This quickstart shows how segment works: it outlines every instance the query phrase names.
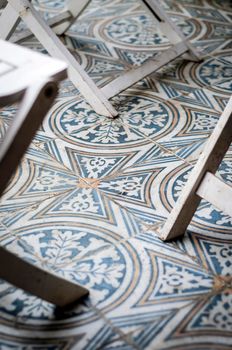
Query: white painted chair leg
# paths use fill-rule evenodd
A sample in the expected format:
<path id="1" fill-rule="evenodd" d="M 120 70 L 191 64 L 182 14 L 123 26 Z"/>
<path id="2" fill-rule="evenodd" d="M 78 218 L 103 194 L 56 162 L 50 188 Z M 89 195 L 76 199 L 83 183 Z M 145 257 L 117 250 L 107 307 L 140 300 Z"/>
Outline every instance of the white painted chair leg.
<path id="1" fill-rule="evenodd" d="M 56 35 L 41 17 L 28 0 L 8 0 L 11 5 L 21 17 L 28 27 L 51 55 L 67 62 L 69 66 L 68 70 L 70 79 L 79 90 L 83 96 L 98 114 L 109 117 L 114 117 L 117 115 L 117 111 L 113 107 L 104 95 L 102 91 L 98 88 L 82 67 L 76 60 Z"/>
<path id="2" fill-rule="evenodd" d="M 134 84 L 167 64 L 175 59 L 180 56 L 188 50 L 184 42 L 179 42 L 172 47 L 166 50 L 161 52 L 156 56 L 147 60 L 141 66 L 133 68 L 121 75 L 113 81 L 108 84 L 102 88 L 103 93 L 105 94 L 108 99 L 118 94 Z"/>
<path id="3" fill-rule="evenodd" d="M 72 16 L 71 20 L 67 21 L 61 25 L 59 26 L 55 26 L 54 30 L 57 35 L 61 35 L 65 33 L 71 26 L 81 14 L 85 9 L 87 7 L 91 0 L 77 0 L 79 1 L 73 0 L 69 0 L 67 4 L 66 9 Z"/>
<path id="4" fill-rule="evenodd" d="M 41 17 L 28 0 L 7 0 L 10 4 L 21 17 L 30 29 L 51 55 L 66 61 L 69 65 L 69 78 L 79 90 L 80 92 L 98 114 L 109 117 L 113 117 L 117 116 L 117 112 L 110 103 L 108 99 L 116 95 L 153 72 L 182 54 L 190 54 L 192 60 L 200 60 L 199 55 L 195 49 L 184 36 L 176 25 L 168 18 L 158 0 L 142 0 L 151 12 L 164 33 L 174 46 L 154 59 L 150 59 L 139 67 L 123 74 L 114 81 L 100 89 L 97 86 L 71 54 Z M 88 4 L 90 0 L 80 0 L 77 7 L 76 0 L 70 0 L 68 6 L 68 11 L 72 14 L 71 19 L 68 15 L 66 23 L 65 15 L 61 20 L 60 26 L 56 27 L 56 23 L 53 24 L 59 33 L 63 33 L 68 27 L 80 14 Z M 168 57 L 170 54 L 170 60 Z"/>
<path id="5" fill-rule="evenodd" d="M 151 12 L 152 17 L 162 31 L 168 38 L 172 46 L 168 49 L 160 53 L 156 56 L 147 60 L 142 64 L 138 67 L 133 68 L 130 70 L 122 74 L 112 82 L 102 88 L 104 95 L 108 98 L 110 98 L 125 90 L 140 80 L 153 73 L 165 65 L 182 55 L 188 55 L 191 60 L 195 61 L 199 61 L 200 57 L 196 49 L 189 42 L 184 36 L 176 25 L 169 18 L 166 14 L 158 0 L 141 0 L 147 10 Z"/>
<path id="6" fill-rule="evenodd" d="M 204 179 L 206 174 L 209 173 L 214 174 L 218 168 L 224 156 L 232 141 L 232 97 L 231 97 L 224 111 L 206 145 L 185 186 L 178 200 L 170 214 L 160 233 L 163 240 L 169 240 L 175 238 L 184 234 L 199 204 L 201 199 L 200 195 L 205 192 L 201 188 L 198 193 L 198 189 Z"/>
<path id="7" fill-rule="evenodd" d="M 156 20 L 162 31 L 172 44 L 176 44 L 179 42 L 184 42 L 188 48 L 189 52 L 189 59 L 194 60 L 192 61 L 197 61 L 201 60 L 200 54 L 199 53 L 195 48 L 188 40 L 173 21 L 169 19 L 169 17 L 165 12 L 162 7 L 159 0 L 142 0 L 153 15 L 155 20 Z"/>
<path id="8" fill-rule="evenodd" d="M 9 2 L 7 4 L 2 13 L 0 16 L 0 38 L 4 40 L 8 40 L 11 36 L 15 30 L 17 26 L 20 21 L 20 19 L 19 15 L 14 9 Z"/>
<path id="9" fill-rule="evenodd" d="M 17 167 L 22 157 L 29 145 L 35 133 L 53 102 L 57 94 L 58 89 L 57 87 L 57 83 L 44 80 L 39 81 L 41 82 L 34 83 L 32 87 L 26 90 L 26 92 L 22 100 L 17 114 L 12 125 L 8 128 L 0 149 L 0 168 L 2 169 L 0 179 L 0 197 L 12 174 Z"/>

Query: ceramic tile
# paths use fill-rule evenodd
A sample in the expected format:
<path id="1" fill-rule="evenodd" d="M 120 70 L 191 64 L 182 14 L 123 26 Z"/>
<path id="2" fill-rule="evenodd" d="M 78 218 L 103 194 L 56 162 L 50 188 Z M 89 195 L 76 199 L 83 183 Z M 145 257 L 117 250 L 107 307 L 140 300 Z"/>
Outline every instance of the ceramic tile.
<path id="1" fill-rule="evenodd" d="M 85 101 L 69 80 L 62 82 L 59 95 L 27 151 L 0 202 L 0 243 L 8 249 L 30 262 L 89 288 L 91 294 L 71 310 L 61 310 L 0 280 L 0 349 L 98 350 L 154 350 L 227 350 L 231 348 L 231 242 L 232 220 L 207 202 L 202 201 L 184 237 L 169 243 L 158 240 L 159 231 L 172 209 L 221 114 L 231 94 L 232 61 L 231 57 L 232 9 L 230 0 L 166 0 L 161 3 L 170 17 L 180 28 L 183 33 L 204 55 L 203 62 L 191 62 L 181 57 L 111 99 L 120 116 L 113 120 L 97 115 Z M 170 44 L 138 0 L 92 0 L 80 17 L 62 38 L 74 56 L 101 88 L 123 72 L 168 48 Z M 47 19 L 63 10 L 66 1 L 34 0 L 35 5 Z M 2 139 L 15 114 L 17 106 L 9 106 L 0 110 L 0 138 Z M 230 147 L 216 175 L 231 185 L 231 164 L 232 154 Z M 35 38 L 29 38 L 22 45 L 46 53 Z M 26 27 L 21 23 L 18 27 L 15 37 Z"/>
<path id="2" fill-rule="evenodd" d="M 39 303 L 27 295 L 21 295 L 19 290 L 11 290 L 5 291 L 9 293 L 4 308 L 1 308 L 1 319 L 4 324 L 0 332 L 1 337 L 0 346 L 4 349 L 23 349 L 27 348 L 34 349 L 53 349 L 51 350 L 71 348 L 72 349 L 80 349 L 80 348 L 92 350 L 99 348 L 112 337 L 114 333 L 108 325 L 101 319 L 96 316 L 88 320 L 88 323 L 81 321 L 80 312 L 72 312 L 72 314 L 61 314 L 57 311 L 52 309 L 51 304 Z M 10 333 L 9 326 L 12 320 L 16 326 L 14 333 Z M 22 326 L 24 329 L 26 324 L 27 330 L 22 333 Z M 12 305 L 10 303 L 14 297 L 15 301 Z"/>
<path id="3" fill-rule="evenodd" d="M 153 339 L 147 337 L 143 339 L 141 349 L 152 349 L 156 347 L 159 349 L 197 349 L 201 350 L 214 349 L 229 349 L 231 346 L 231 338 L 230 329 L 230 318 L 228 316 L 228 310 L 230 299 L 226 298 L 223 294 L 210 299 L 204 299 L 199 303 L 194 304 L 179 311 L 179 317 L 173 318 L 169 325 L 168 331 L 164 327 L 163 333 L 160 337 L 154 336 Z M 203 309 L 200 308 L 204 305 Z M 210 318 L 214 316 L 214 319 Z"/>
<path id="4" fill-rule="evenodd" d="M 189 230 L 184 238 L 180 241 L 177 244 L 180 249 L 182 249 L 192 256 L 195 256 L 200 264 L 214 272 L 215 275 L 219 275 L 219 281 L 221 277 L 221 283 L 226 282 L 231 275 L 231 231 L 227 234 L 220 234 L 215 233 L 213 237 L 210 235 L 206 236 Z"/>
<path id="5" fill-rule="evenodd" d="M 127 168 L 119 175 L 109 179 L 102 179 L 99 185 L 100 191 L 115 199 L 117 203 L 123 204 L 127 209 L 142 219 L 144 216 L 144 221 L 150 225 L 163 220 L 168 214 L 168 212 L 161 203 L 163 202 L 158 199 L 163 197 L 163 189 L 160 184 L 171 171 L 176 172 L 176 169 L 184 165 L 182 160 L 179 160 L 176 156 L 160 151 L 159 147 L 152 144 L 149 151 L 144 154 L 140 159 L 136 159 L 134 164 Z M 161 156 L 156 154 L 157 148 L 161 154 Z"/>
<path id="6" fill-rule="evenodd" d="M 126 287 L 123 299 L 117 299 L 117 303 L 112 306 L 112 310 L 104 309 L 100 304 L 96 304 L 95 308 L 99 309 L 112 324 L 118 328 L 124 333 L 130 335 L 131 339 L 136 343 L 139 349 L 145 348 L 145 345 L 150 342 L 153 337 L 162 337 L 161 333 L 165 330 L 166 336 L 169 334 L 169 324 L 177 320 L 180 322 L 185 309 L 190 307 L 197 300 L 201 300 L 210 293 L 215 286 L 213 274 L 210 271 L 203 268 L 187 255 L 175 248 L 162 242 L 152 234 L 143 234 L 134 239 L 130 239 L 123 243 L 117 244 L 117 249 L 124 252 L 133 250 L 133 263 L 127 257 L 124 263 L 128 266 L 124 269 L 130 274 L 127 277 L 127 283 L 130 283 L 130 288 Z"/>
<path id="7" fill-rule="evenodd" d="M 151 93 L 140 91 L 135 96 L 132 92 L 123 94 L 114 99 L 116 105 L 119 105 L 120 117 L 112 120 L 98 116 L 94 111 L 86 109 L 86 105 L 83 101 L 77 102 L 76 100 L 57 103 L 52 111 L 51 118 L 46 120 L 43 125 L 45 131 L 55 139 L 60 139 L 76 148 L 95 152 L 100 149 L 103 153 L 109 152 L 123 152 L 129 149 L 138 150 L 142 147 L 150 142 L 150 139 L 157 140 L 169 134 L 177 133 L 181 126 L 182 120 L 178 125 L 179 117 L 179 113 L 177 109 L 171 102 L 167 102 L 162 98 L 158 98 Z"/>

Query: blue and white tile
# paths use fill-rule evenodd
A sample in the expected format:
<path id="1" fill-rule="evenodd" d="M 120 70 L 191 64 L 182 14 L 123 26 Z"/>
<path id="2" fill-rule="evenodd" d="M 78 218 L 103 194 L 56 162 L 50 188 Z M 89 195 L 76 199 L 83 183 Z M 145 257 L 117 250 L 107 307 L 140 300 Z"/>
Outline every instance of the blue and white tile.
<path id="1" fill-rule="evenodd" d="M 172 331 L 160 347 L 160 349 L 215 349 L 228 349 L 232 346 L 231 339 L 231 314 L 229 310 L 231 309 L 231 292 L 228 291 L 211 297 L 212 298 L 202 298 L 202 300 L 191 307 L 187 314 L 186 311 L 182 321 L 178 324 L 172 325 Z"/>
<path id="2" fill-rule="evenodd" d="M 204 87 L 205 86 L 211 91 L 230 95 L 231 91 L 230 80 L 231 74 L 231 70 L 230 53 L 226 53 L 216 57 L 211 57 L 205 60 L 199 64 L 194 63 L 190 63 L 185 66 L 185 71 L 184 73 L 188 79 L 189 83 L 193 82 L 196 86 Z"/>
<path id="3" fill-rule="evenodd" d="M 51 118 L 47 119 L 43 125 L 48 135 L 54 138 L 59 138 L 76 148 L 95 152 L 99 150 L 106 152 L 122 152 L 129 149 L 137 150 L 148 143 L 152 139 L 156 140 L 164 136 L 173 131 L 178 121 L 178 111 L 173 105 L 161 99 L 147 93 L 142 92 L 137 96 L 123 94 L 115 99 L 116 104 L 120 104 L 119 113 L 120 111 L 120 117 L 113 120 L 101 117 L 91 110 L 85 109 L 86 106 L 84 102 L 77 102 L 76 100 L 58 103 L 52 111 Z M 148 139 L 144 135 L 148 137 Z"/>
<path id="4" fill-rule="evenodd" d="M 190 304 L 186 307 L 179 310 L 168 325 L 168 329 L 164 327 L 160 336 L 148 334 L 143 338 L 142 347 L 144 349 L 152 349 L 157 347 L 160 349 L 172 349 L 179 350 L 188 349 L 192 350 L 197 349 L 229 349 L 231 346 L 231 318 L 228 314 L 228 309 L 231 303 L 230 298 L 222 297 L 220 294 L 212 298 L 202 298 L 200 302 Z"/>
<path id="5" fill-rule="evenodd" d="M 101 303 L 94 306 L 104 312 L 105 316 L 113 325 L 132 338 L 135 343 L 139 344 L 139 348 L 143 348 L 143 342 L 148 342 L 155 336 L 159 337 L 159 333 L 162 333 L 164 327 L 166 334 L 169 332 L 169 323 L 172 323 L 172 319 L 179 320 L 183 319 L 179 313 L 179 309 L 185 308 L 196 301 L 211 293 L 214 283 L 214 279 L 213 274 L 202 268 L 192 259 L 178 250 L 162 242 L 157 238 L 151 234 L 144 234 L 136 238 L 117 245 L 117 249 L 124 251 L 133 251 L 133 263 L 126 259 L 125 263 L 128 264 L 124 271 L 130 272 L 130 288 L 125 289 L 122 300 L 118 299 L 111 310 L 106 310 L 102 308 Z"/>
<path id="6" fill-rule="evenodd" d="M 165 0 L 163 4 L 168 14 L 196 46 L 205 50 L 206 57 L 202 63 L 193 63 L 179 59 L 112 100 L 121 116 L 112 122 L 95 114 L 68 80 L 62 86 L 60 96 L 36 136 L 30 148 L 8 187 L 0 206 L 0 223 L 1 243 L 27 260 L 88 287 L 91 293 L 76 309 L 61 314 L 54 307 L 11 286 L 4 282 L 0 283 L 0 317 L 2 321 L 0 347 L 7 349 L 119 349 L 123 350 L 140 349 L 224 349 L 231 348 L 231 317 L 229 309 L 231 302 L 231 220 L 204 201 L 199 208 L 184 238 L 168 244 L 160 241 L 157 235 L 158 227 L 167 217 L 187 179 L 189 172 L 221 114 L 231 93 L 231 44 L 230 40 L 232 12 L 230 1 L 183 0 L 176 2 Z M 102 86 L 133 65 L 139 64 L 159 50 L 167 49 L 168 42 L 136 0 L 93 0 L 69 32 L 65 40 L 77 59 L 97 83 Z M 47 18 L 60 11 L 65 2 L 35 2 Z M 219 169 L 219 176 L 231 183 L 231 149 Z M 4 110 L 0 126 L 2 136 L 13 118 L 15 107 Z M 24 44 L 36 50 L 45 51 L 35 39 L 29 39 Z"/>
<path id="7" fill-rule="evenodd" d="M 84 349 L 95 350 L 99 346 L 103 345 L 109 341 L 114 336 L 114 332 L 103 320 L 96 316 L 86 324 L 80 317 L 81 313 L 75 312 L 63 314 L 54 309 L 50 304 L 45 305 L 45 302 L 41 302 L 37 299 L 31 297 L 27 295 L 21 296 L 19 289 L 14 292 L 11 288 L 8 295 L 8 299 L 5 298 L 5 309 L 1 307 L 1 319 L 4 324 L 1 328 L 0 335 L 1 336 L 0 345 L 3 349 L 23 349 L 27 348 L 34 349 L 50 349 L 55 350 L 67 348 L 70 349 Z M 17 326 L 12 333 L 11 321 Z M 9 306 L 8 315 L 4 312 Z M 12 296 L 12 304 L 9 303 Z"/>
<path id="8" fill-rule="evenodd" d="M 13 177 L 12 178 L 4 195 L 2 198 L 0 209 L 2 212 L 7 211 L 20 210 L 24 208 L 28 208 L 39 203 L 48 198 L 58 195 L 71 189 L 76 186 L 77 180 L 77 176 L 61 164 L 57 165 L 51 158 L 49 160 L 49 155 L 32 148 L 28 153 L 33 153 L 25 156 Z M 43 159 L 41 156 L 42 153 Z"/>
<path id="9" fill-rule="evenodd" d="M 197 260 L 199 264 L 212 271 L 214 274 L 219 276 L 219 280 L 221 279 L 222 283 L 227 281 L 228 278 L 231 278 L 231 271 L 232 263 L 231 259 L 232 249 L 232 240 L 230 232 L 226 235 L 227 234 L 214 233 L 212 236 L 211 232 L 208 232 L 208 235 L 202 235 L 196 232 L 192 232 L 191 230 L 188 230 L 185 235 L 182 239 L 177 241 L 176 244 L 180 249 L 184 251 Z"/>
<path id="10" fill-rule="evenodd" d="M 147 165 L 145 161 L 139 165 L 137 163 L 133 170 L 133 167 L 129 168 L 121 175 L 107 181 L 102 180 L 99 186 L 100 190 L 116 200 L 120 205 L 124 205 L 129 211 L 134 212 L 134 215 L 143 218 L 145 222 L 154 224 L 155 223 L 163 220 L 167 216 L 168 212 L 163 210 L 163 206 L 161 206 L 157 197 L 157 191 L 159 197 L 162 197 L 160 186 L 160 180 L 167 175 L 173 168 L 176 169 L 177 165 L 183 163 L 174 156 L 167 155 L 167 157 L 147 160 Z"/>

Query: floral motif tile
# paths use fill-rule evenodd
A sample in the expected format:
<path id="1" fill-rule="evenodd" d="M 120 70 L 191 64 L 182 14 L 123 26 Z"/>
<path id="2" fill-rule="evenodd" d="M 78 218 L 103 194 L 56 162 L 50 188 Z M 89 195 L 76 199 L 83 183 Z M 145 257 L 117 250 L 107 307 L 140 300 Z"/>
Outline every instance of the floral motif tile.
<path id="1" fill-rule="evenodd" d="M 184 237 L 166 244 L 158 238 L 160 228 L 166 220 L 184 186 L 191 171 L 222 113 L 231 94 L 232 60 L 232 7 L 230 0 L 166 0 L 161 3 L 166 12 L 186 36 L 204 55 L 202 62 L 191 62 L 181 57 L 112 99 L 112 103 L 119 112 L 119 117 L 113 120 L 97 115 L 84 100 L 69 80 L 62 82 L 57 100 L 37 133 L 0 201 L 0 241 L 3 246 L 30 262 L 88 288 L 91 294 L 71 310 L 62 310 L 0 280 L 0 349 L 65 350 L 154 350 L 229 350 L 232 345 L 232 317 L 231 313 L 232 271 L 232 219 L 203 200 L 200 204 Z M 140 0 L 92 0 L 80 17 L 71 27 L 63 39 L 78 61 L 99 86 L 104 86 L 120 75 L 122 71 L 128 70 L 169 47 L 169 42 L 156 26 Z M 47 19 L 65 8 L 65 1 L 34 0 L 35 5 Z M 0 111 L 0 137 L 2 140 L 18 106 L 8 106 Z M 230 147 L 216 175 L 231 185 L 232 152 Z M 40 43 L 33 38 L 21 44 L 41 52 L 45 52 Z M 18 26 L 15 38 L 25 27 L 22 23 Z"/>

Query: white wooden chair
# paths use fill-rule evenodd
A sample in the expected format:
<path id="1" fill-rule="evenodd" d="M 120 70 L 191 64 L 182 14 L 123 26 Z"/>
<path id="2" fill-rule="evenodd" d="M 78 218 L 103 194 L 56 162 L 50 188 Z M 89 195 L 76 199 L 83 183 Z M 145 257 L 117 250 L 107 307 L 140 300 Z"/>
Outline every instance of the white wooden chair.
<path id="1" fill-rule="evenodd" d="M 69 78 L 79 90 L 84 97 L 98 114 L 109 116 L 116 116 L 117 112 L 112 106 L 103 93 L 95 84 L 69 51 L 46 22 L 34 7 L 29 0 L 7 0 L 7 4 L 2 13 L 0 20 L 0 38 L 7 40 L 12 34 L 20 19 L 22 19 L 30 30 L 41 43 L 49 53 L 51 56 L 59 58 L 68 63 L 69 68 Z M 68 7 L 69 11 L 50 21 L 50 25 L 56 28 L 59 34 L 66 30 L 72 22 L 89 2 L 89 0 L 71 0 Z"/>
<path id="2" fill-rule="evenodd" d="M 111 98 L 162 67 L 178 57 L 184 54 L 188 53 L 188 58 L 195 61 L 200 59 L 196 50 L 189 42 L 174 23 L 168 18 L 158 0 L 139 0 L 144 4 L 146 8 L 153 16 L 157 24 L 168 38 L 172 46 L 165 51 L 148 60 L 140 66 L 132 69 L 126 72 L 107 85 L 100 89 L 96 85 L 59 39 L 55 33 L 59 34 L 63 34 L 76 19 L 87 5 L 89 4 L 90 0 L 69 0 L 67 4 L 67 10 L 46 23 L 40 15 L 35 9 L 29 0 L 0 0 L 2 7 L 7 3 L 0 18 L 0 38 L 8 40 L 21 18 L 30 30 L 52 56 L 65 60 L 69 66 L 69 78 L 79 90 L 83 96 L 98 114 L 110 117 L 117 117 L 117 112 L 112 105 L 109 100 Z M 21 40 L 26 37 L 28 33 L 22 35 Z M 53 27 L 54 31 L 49 27 Z"/>
<path id="3" fill-rule="evenodd" d="M 60 61 L 4 41 L 0 40 L 0 107 L 16 102 L 20 102 L 18 113 L 9 127 L 3 140 L 0 147 L 0 197 L 6 187 L 9 180 L 16 169 L 23 155 L 30 143 L 36 131 L 57 95 L 58 87 L 58 82 L 66 78 L 67 65 Z M 0 277 L 6 280 L 14 285 L 57 305 L 62 306 L 75 302 L 79 298 L 88 293 L 86 289 L 43 270 L 21 259 L 5 248 L 0 247 Z"/>
<path id="4" fill-rule="evenodd" d="M 202 198 L 208 201 L 220 210 L 232 217 L 232 187 L 221 180 L 215 174 L 220 164 L 232 141 L 232 97 L 231 97 L 214 130 L 207 142 L 204 149 L 187 182 L 182 192 L 161 231 L 161 239 L 166 240 L 172 239 L 184 234 L 196 210 L 199 203 Z"/>

